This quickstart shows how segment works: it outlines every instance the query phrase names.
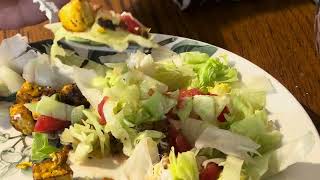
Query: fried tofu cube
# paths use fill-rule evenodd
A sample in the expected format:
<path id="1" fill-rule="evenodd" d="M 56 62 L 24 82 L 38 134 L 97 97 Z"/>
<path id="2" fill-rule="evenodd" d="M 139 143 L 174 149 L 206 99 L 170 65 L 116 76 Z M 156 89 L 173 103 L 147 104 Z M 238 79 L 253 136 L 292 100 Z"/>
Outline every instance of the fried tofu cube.
<path id="1" fill-rule="evenodd" d="M 42 161 L 43 162 L 33 164 L 32 170 L 33 172 L 33 179 L 36 180 L 72 180 L 73 171 L 71 169 L 67 163 L 69 148 L 65 146 L 61 151 L 52 154 L 51 157 L 53 158 Z"/>
<path id="2" fill-rule="evenodd" d="M 93 10 L 91 6 L 87 0 L 72 0 L 63 7 L 61 9 L 59 12 L 59 18 L 64 28 L 70 31 L 77 32 L 82 32 L 88 29 L 93 24 L 95 19 Z"/>
<path id="3" fill-rule="evenodd" d="M 26 135 L 28 135 L 32 134 L 33 130 L 34 130 L 35 122 L 32 115 L 31 111 L 30 111 L 21 103 L 17 104 L 15 104 L 11 106 L 9 110 L 10 118 L 10 122 L 13 127 L 17 130 L 21 132 Z"/>

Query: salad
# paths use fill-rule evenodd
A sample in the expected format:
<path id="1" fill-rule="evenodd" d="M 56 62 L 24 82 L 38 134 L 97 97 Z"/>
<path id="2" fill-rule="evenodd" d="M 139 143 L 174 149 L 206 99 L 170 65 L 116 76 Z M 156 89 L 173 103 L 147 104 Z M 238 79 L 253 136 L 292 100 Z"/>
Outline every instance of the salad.
<path id="1" fill-rule="evenodd" d="M 105 11 L 94 12 L 86 1 L 72 0 L 59 12 L 61 23 L 47 25 L 55 34 L 53 45 L 43 54 L 29 47 L 26 38 L 20 35 L 4 40 L 0 46 L 1 58 L 0 63 L 0 93 L 1 101 L 14 101 L 9 110 L 10 124 L 24 135 L 33 137 L 31 157 L 30 162 L 22 162 L 17 167 L 24 168 L 32 168 L 34 179 L 71 179 L 77 176 L 76 166 L 97 166 L 93 162 L 98 161 L 108 167 L 93 175 L 89 173 L 81 177 L 89 179 L 139 180 L 143 179 L 154 180 L 256 180 L 269 178 L 304 158 L 310 151 L 314 143 L 313 134 L 309 133 L 287 144 L 282 144 L 282 135 L 276 123 L 268 119 L 268 112 L 266 108 L 266 95 L 273 87 L 266 78 L 254 78 L 253 84 L 241 81 L 240 75 L 234 67 L 228 63 L 228 56 L 221 54 L 212 56 L 196 51 L 177 54 L 165 48 L 158 49 L 163 54 L 171 55 L 158 57 L 154 54 L 146 54 L 139 51 L 119 57 L 119 54 L 100 58 L 102 63 L 89 60 L 80 56 L 72 50 L 60 47 L 58 41 L 64 38 L 74 41 L 108 46 L 120 51 L 125 50 L 132 41 L 144 47 L 157 48 L 146 28 L 128 13 L 117 14 Z M 74 18 L 82 24 L 74 24 Z M 75 11 L 79 6 L 82 11 Z"/>

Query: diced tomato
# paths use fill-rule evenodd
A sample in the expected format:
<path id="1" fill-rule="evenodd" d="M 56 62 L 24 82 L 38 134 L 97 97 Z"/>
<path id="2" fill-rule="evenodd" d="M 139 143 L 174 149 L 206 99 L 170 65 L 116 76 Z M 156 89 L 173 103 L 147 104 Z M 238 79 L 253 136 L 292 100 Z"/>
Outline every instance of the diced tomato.
<path id="1" fill-rule="evenodd" d="M 124 25 L 123 29 L 124 28 L 130 32 L 135 34 L 139 34 L 140 30 L 141 27 L 142 29 L 142 24 L 136 19 L 130 14 L 132 13 L 123 12 L 120 17 L 120 26 L 123 25 Z"/>
<path id="2" fill-rule="evenodd" d="M 183 133 L 179 133 L 175 139 L 176 148 L 178 152 L 185 152 L 191 150 L 192 148 L 188 141 L 187 140 L 182 134 Z"/>
<path id="3" fill-rule="evenodd" d="M 184 90 L 180 90 L 179 93 L 179 100 L 180 100 L 186 97 L 192 97 L 196 95 L 206 95 L 206 94 L 202 92 L 198 89 L 197 88 L 193 88 L 193 89 Z"/>
<path id="4" fill-rule="evenodd" d="M 224 114 L 229 114 L 230 112 L 227 106 L 226 105 L 220 114 L 219 114 L 218 118 L 217 118 L 219 122 L 226 122 L 226 118 L 225 118 Z"/>
<path id="5" fill-rule="evenodd" d="M 68 121 L 57 119 L 55 118 L 42 115 L 40 115 L 37 120 L 37 121 L 35 125 L 34 131 L 37 132 L 52 132 L 56 131 L 61 130 L 69 126 L 70 125 L 70 121 Z"/>
<path id="6" fill-rule="evenodd" d="M 103 112 L 103 108 L 108 99 L 108 98 L 106 95 L 98 105 L 98 112 L 100 116 L 99 122 L 101 125 L 105 125 L 107 121 L 106 120 Z"/>
<path id="7" fill-rule="evenodd" d="M 191 145 L 189 143 L 182 133 L 178 130 L 171 124 L 169 124 L 168 137 L 170 146 L 174 146 L 176 152 L 184 152 L 188 151 L 192 149 Z"/>
<path id="8" fill-rule="evenodd" d="M 213 163 L 209 163 L 200 173 L 199 178 L 201 180 L 217 180 L 219 177 L 221 170 L 221 169 L 217 164 Z"/>
<path id="9" fill-rule="evenodd" d="M 193 89 L 187 89 L 189 90 L 184 89 L 180 90 L 179 93 L 178 103 L 177 107 L 180 109 L 184 107 L 184 101 L 183 103 L 184 98 L 188 97 L 192 97 L 198 95 L 205 95 L 216 96 L 215 94 L 205 93 L 201 92 L 200 90 L 196 88 L 191 88 Z"/>

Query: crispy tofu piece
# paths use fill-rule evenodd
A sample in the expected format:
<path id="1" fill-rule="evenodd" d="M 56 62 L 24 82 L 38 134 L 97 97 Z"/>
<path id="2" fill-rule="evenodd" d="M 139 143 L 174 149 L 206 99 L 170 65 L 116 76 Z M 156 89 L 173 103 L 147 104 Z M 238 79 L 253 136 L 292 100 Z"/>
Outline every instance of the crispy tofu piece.
<path id="1" fill-rule="evenodd" d="M 9 110 L 10 118 L 10 122 L 13 127 L 17 130 L 21 132 L 26 135 L 28 135 L 32 134 L 33 130 L 34 130 L 35 122 L 32 115 L 31 111 L 30 111 L 21 103 L 17 104 L 15 104 L 11 106 Z"/>
<path id="2" fill-rule="evenodd" d="M 74 84 L 68 84 L 64 86 L 63 87 L 59 93 L 59 97 L 60 101 L 70 105 L 77 106 L 84 105 L 87 109 L 90 105 L 90 104 L 87 100 L 82 94 L 79 88 Z"/>
<path id="3" fill-rule="evenodd" d="M 56 93 L 57 92 L 53 89 L 49 87 L 43 87 L 29 82 L 25 82 L 17 93 L 16 98 L 16 103 L 23 103 L 21 104 L 27 103 L 39 101 L 43 95 L 48 96 L 50 96 Z"/>
<path id="4" fill-rule="evenodd" d="M 71 169 L 67 163 L 69 149 L 70 148 L 66 146 L 60 151 L 52 154 L 50 159 L 45 160 L 39 163 L 37 163 L 33 164 L 32 168 L 33 174 L 33 179 L 36 180 L 72 180 L 73 171 Z"/>
<path id="5" fill-rule="evenodd" d="M 64 28 L 70 31 L 76 32 L 80 32 L 85 31 L 93 24 L 95 19 L 93 10 L 91 6 L 87 0 L 72 0 L 63 7 L 61 9 L 59 12 L 59 18 Z"/>

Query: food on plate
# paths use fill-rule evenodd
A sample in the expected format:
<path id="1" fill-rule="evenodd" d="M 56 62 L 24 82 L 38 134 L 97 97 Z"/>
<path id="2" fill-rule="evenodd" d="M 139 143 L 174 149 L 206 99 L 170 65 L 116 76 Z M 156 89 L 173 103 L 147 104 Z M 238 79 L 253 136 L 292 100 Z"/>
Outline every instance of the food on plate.
<path id="1" fill-rule="evenodd" d="M 16 103 L 27 103 L 32 102 L 39 101 L 42 96 L 50 96 L 56 93 L 57 92 L 53 89 L 49 87 L 45 87 L 37 85 L 38 84 L 27 82 L 27 81 L 23 83 L 21 87 L 17 93 L 16 98 Z"/>
<path id="2" fill-rule="evenodd" d="M 94 22 L 94 13 L 88 1 L 84 0 L 71 0 L 69 3 L 62 7 L 60 11 L 59 12 L 59 18 L 64 28 L 70 31 L 77 32 L 81 32 L 87 30 Z"/>
<path id="3" fill-rule="evenodd" d="M 21 132 L 26 135 L 31 135 L 33 131 L 35 124 L 35 122 L 32 116 L 32 112 L 27 109 L 22 102 L 11 106 L 10 109 L 9 114 L 10 112 L 10 122 L 13 127 L 17 130 Z"/>
<path id="4" fill-rule="evenodd" d="M 273 85 L 266 79 L 254 79 L 249 83 L 243 82 L 236 68 L 228 63 L 228 56 L 217 53 L 212 56 L 198 51 L 175 53 L 163 47 L 160 52 L 171 55 L 154 58 L 154 54 L 146 54 L 140 51 L 126 54 L 122 61 L 100 63 L 81 57 L 77 53 L 58 46 L 56 41 L 62 38 L 103 43 L 123 51 L 131 40 L 149 47 L 154 47 L 146 28 L 128 13 L 119 14 L 101 11 L 91 14 L 90 5 L 86 1 L 73 0 L 60 11 L 61 24 L 50 24 L 51 28 L 55 25 L 55 41 L 48 54 L 36 52 L 31 56 L 23 57 L 23 68 L 17 69 L 16 58 L 21 58 L 22 52 L 14 52 L 20 55 L 0 65 L 8 73 L 14 75 L 15 82 L 1 80 L 1 86 L 9 91 L 3 94 L 8 96 L 17 93 L 15 102 L 10 108 L 11 125 L 25 135 L 32 135 L 31 160 L 34 179 L 67 179 L 78 178 L 126 180 L 138 180 L 142 179 L 155 180 L 171 179 L 178 180 L 257 180 L 269 177 L 282 171 L 302 158 L 311 151 L 314 144 L 313 134 L 309 133 L 285 145 L 282 141 L 282 134 L 274 121 L 269 120 L 266 105 L 266 97 Z M 91 26 L 90 19 L 81 19 L 88 13 L 95 16 L 95 21 Z M 18 36 L 5 42 L 26 42 Z M 27 167 L 31 164 L 26 162 L 17 167 Z M 116 53 L 107 59 L 119 58 Z M 20 51 L 26 51 L 27 44 Z"/>
<path id="5" fill-rule="evenodd" d="M 50 158 L 43 161 L 39 163 L 34 163 L 32 167 L 33 175 L 33 179 L 36 180 L 47 180 L 51 179 L 60 180 L 71 180 L 73 172 L 67 163 L 69 148 L 65 146 L 60 151 L 50 154 Z"/>
<path id="6" fill-rule="evenodd" d="M 64 86 L 63 87 L 59 93 L 59 97 L 60 101 L 70 105 L 78 106 L 83 105 L 88 108 L 90 105 L 88 101 L 86 99 L 82 94 L 78 87 L 74 84 L 68 84 Z"/>
<path id="7" fill-rule="evenodd" d="M 123 51 L 128 48 L 129 44 L 136 44 L 142 47 L 149 48 L 157 47 L 157 44 L 152 41 L 153 37 L 149 32 L 151 29 L 147 28 L 129 13 L 125 12 L 118 14 L 112 11 L 102 9 L 94 10 L 86 0 L 72 0 L 62 8 L 59 13 L 60 23 L 49 24 L 45 26 L 55 34 L 55 42 L 64 39 L 70 41 L 95 45 L 103 45 L 108 46 L 117 51 Z"/>

